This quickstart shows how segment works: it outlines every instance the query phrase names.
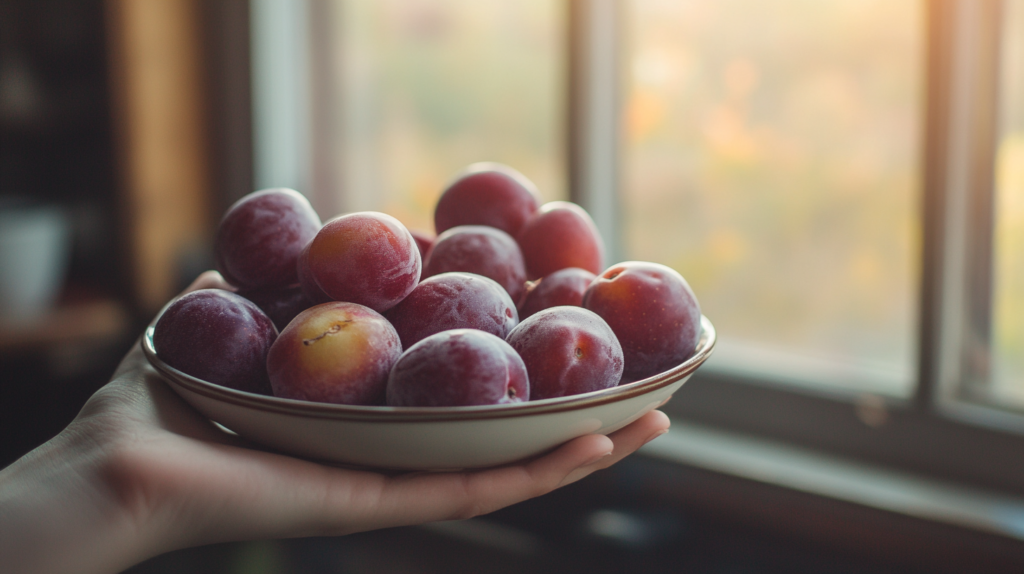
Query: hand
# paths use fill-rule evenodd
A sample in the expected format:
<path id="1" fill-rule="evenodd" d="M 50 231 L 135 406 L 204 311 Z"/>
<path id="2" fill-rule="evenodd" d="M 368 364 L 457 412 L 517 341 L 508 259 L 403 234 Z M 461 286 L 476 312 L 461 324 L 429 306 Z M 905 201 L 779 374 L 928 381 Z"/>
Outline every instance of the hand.
<path id="1" fill-rule="evenodd" d="M 264 451 L 222 431 L 180 399 L 161 379 L 136 345 L 122 362 L 111 381 L 90 399 L 74 422 L 56 438 L 0 472 L 0 560 L 17 571 L 78 572 L 116 572 L 144 559 L 174 549 L 225 541 L 344 534 L 386 527 L 474 517 L 551 491 L 615 463 L 667 430 L 670 421 L 663 413 L 655 410 L 610 436 L 592 435 L 576 438 L 548 454 L 519 464 L 472 472 L 387 474 L 336 468 Z M 228 288 L 218 274 L 207 271 L 188 290 L 213 287 Z"/>

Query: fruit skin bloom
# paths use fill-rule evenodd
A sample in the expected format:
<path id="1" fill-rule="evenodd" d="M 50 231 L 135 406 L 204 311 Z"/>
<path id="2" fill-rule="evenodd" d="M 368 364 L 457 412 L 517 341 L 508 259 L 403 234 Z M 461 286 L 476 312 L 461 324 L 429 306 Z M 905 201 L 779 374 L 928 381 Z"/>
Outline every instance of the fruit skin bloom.
<path id="1" fill-rule="evenodd" d="M 392 216 L 377 212 L 358 212 L 340 216 L 326 223 L 310 243 L 307 258 L 310 273 L 317 286 L 331 299 L 360 304 L 382 313 L 393 307 L 410 293 L 417 284 L 421 275 L 422 263 L 415 239 L 405 226 Z"/>
<path id="2" fill-rule="evenodd" d="M 214 243 L 214 251 L 218 269 L 229 283 L 239 288 L 252 289 L 282 289 L 298 282 L 296 264 L 299 254 L 305 245 L 314 237 L 321 226 L 321 220 L 305 197 L 294 190 L 285 188 L 272 188 L 251 193 L 240 199 L 227 210 L 218 227 Z"/>
<path id="3" fill-rule="evenodd" d="M 622 348 L 608 324 L 595 313 L 583 308 L 571 306 L 557 306 L 538 312 L 522 322 L 509 334 L 507 341 L 523 359 L 530 379 L 532 399 L 536 400 L 584 393 L 609 388 L 619 384 L 624 365 Z"/>
<path id="4" fill-rule="evenodd" d="M 252 302 L 234 293 L 220 289 L 203 289 L 186 294 L 176 299 L 164 312 L 154 327 L 154 345 L 160 357 L 169 365 L 196 378 L 238 390 L 269 395 L 271 390 L 266 367 L 268 353 L 279 334 L 272 321 Z"/>
<path id="5" fill-rule="evenodd" d="M 451 272 L 429 277 L 420 283 L 410 295 L 385 315 L 398 332 L 405 350 L 427 337 L 445 330 L 464 328 L 478 329 L 504 339 L 519 321 L 518 314 L 508 293 L 497 283 L 489 278 L 471 273 Z"/>
<path id="6" fill-rule="evenodd" d="M 581 268 L 596 274 L 604 268 L 605 248 L 597 228 L 590 216 L 582 207 L 570 202 L 556 201 L 544 204 L 526 223 L 516 237 L 526 262 L 527 279 L 534 280 L 547 276 L 559 270 L 572 267 Z"/>
<path id="7" fill-rule="evenodd" d="M 485 225 L 500 229 L 514 238 L 526 221 L 537 211 L 540 201 L 536 186 L 528 179 L 513 168 L 497 163 L 483 162 L 470 165 L 448 186 L 439 199 L 434 212 L 435 231 L 438 235 L 453 227 L 464 225 Z"/>
<path id="8" fill-rule="evenodd" d="M 365 306 L 344 302 L 329 302 L 305 310 L 290 323 L 271 347 L 266 362 L 274 396 L 291 399 L 350 405 L 383 405 L 389 372 L 403 351 L 397 331 L 383 316 Z"/>
<path id="9" fill-rule="evenodd" d="M 396 363 L 388 380 L 387 403 L 391 406 L 412 406 L 427 407 L 464 406 L 519 403 L 530 399 L 530 388 L 526 367 L 516 351 L 499 337 L 474 329 L 454 329 L 431 335 L 409 348 Z"/>
<path id="10" fill-rule="evenodd" d="M 584 294 L 583 306 L 597 313 L 609 324 L 622 346 L 625 362 L 624 381 L 636 381 L 655 375 L 681 363 L 692 355 L 699 340 L 701 311 L 695 295 L 683 277 L 673 269 L 656 263 L 631 261 L 614 265 L 599 275 Z"/>

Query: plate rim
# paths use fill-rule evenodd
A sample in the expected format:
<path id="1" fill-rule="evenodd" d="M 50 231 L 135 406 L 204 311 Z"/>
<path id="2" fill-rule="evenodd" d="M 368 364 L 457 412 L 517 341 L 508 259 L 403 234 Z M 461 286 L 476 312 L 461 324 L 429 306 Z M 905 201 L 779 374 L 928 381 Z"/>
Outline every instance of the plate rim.
<path id="1" fill-rule="evenodd" d="M 642 395 L 671 384 L 693 373 L 712 354 L 717 338 L 715 328 L 707 317 L 701 315 L 701 332 L 695 352 L 682 363 L 666 371 L 632 383 L 576 395 L 510 404 L 450 407 L 403 407 L 350 405 L 322 403 L 269 396 L 228 388 L 193 377 L 168 365 L 158 357 L 152 339 L 158 315 L 144 332 L 139 345 L 148 361 L 169 383 L 209 399 L 248 409 L 307 418 L 385 423 L 463 421 L 518 417 L 556 413 L 594 407 Z"/>

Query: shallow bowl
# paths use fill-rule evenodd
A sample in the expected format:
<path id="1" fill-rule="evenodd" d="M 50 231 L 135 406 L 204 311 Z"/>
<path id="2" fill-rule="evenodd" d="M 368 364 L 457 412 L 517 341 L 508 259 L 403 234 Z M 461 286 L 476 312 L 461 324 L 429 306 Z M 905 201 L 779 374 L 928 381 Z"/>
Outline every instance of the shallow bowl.
<path id="1" fill-rule="evenodd" d="M 591 433 L 609 434 L 631 423 L 672 396 L 711 354 L 717 336 L 709 319 L 702 317 L 702 333 L 694 354 L 680 365 L 644 380 L 583 394 L 505 405 L 462 407 L 379 407 L 327 404 L 271 397 L 230 389 L 192 377 L 167 365 L 156 354 L 152 341 L 153 327 L 148 328 L 142 342 L 144 354 L 180 396 L 209 419 L 247 439 L 283 453 L 338 464 L 396 470 L 444 470 L 496 466 L 538 455 L 574 438 Z"/>

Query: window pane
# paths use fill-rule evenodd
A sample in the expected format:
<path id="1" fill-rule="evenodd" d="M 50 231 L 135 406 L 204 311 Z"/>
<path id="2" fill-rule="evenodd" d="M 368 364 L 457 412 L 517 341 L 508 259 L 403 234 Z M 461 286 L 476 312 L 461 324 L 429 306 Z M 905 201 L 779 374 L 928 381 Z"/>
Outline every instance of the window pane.
<path id="1" fill-rule="evenodd" d="M 497 161 L 513 166 L 535 182 L 546 200 L 566 197 L 563 135 L 565 18 L 561 4 L 543 0 L 516 1 L 504 0 L 346 0 L 338 3 L 332 30 L 336 86 L 344 112 L 336 129 L 339 180 L 344 198 L 338 203 L 344 210 L 382 210 L 398 217 L 411 228 L 433 231 L 432 207 L 447 181 L 462 167 L 477 161 Z"/>
<path id="2" fill-rule="evenodd" d="M 920 247 L 919 164 L 923 68 L 923 3 L 852 0 L 688 0 L 632 0 L 631 9 L 630 84 L 626 111 L 624 240 L 630 257 L 667 263 L 687 277 L 721 336 L 712 368 L 747 371 L 793 381 L 907 395 L 913 384 Z"/>
<path id="3" fill-rule="evenodd" d="M 1001 96 L 1001 136 L 997 150 L 996 191 L 995 266 L 994 270 L 995 292 L 993 312 L 994 390 L 999 399 L 1018 406 L 1024 406 L 1024 0 L 1010 0 L 1004 3 L 1004 26 L 1002 47 Z"/>

